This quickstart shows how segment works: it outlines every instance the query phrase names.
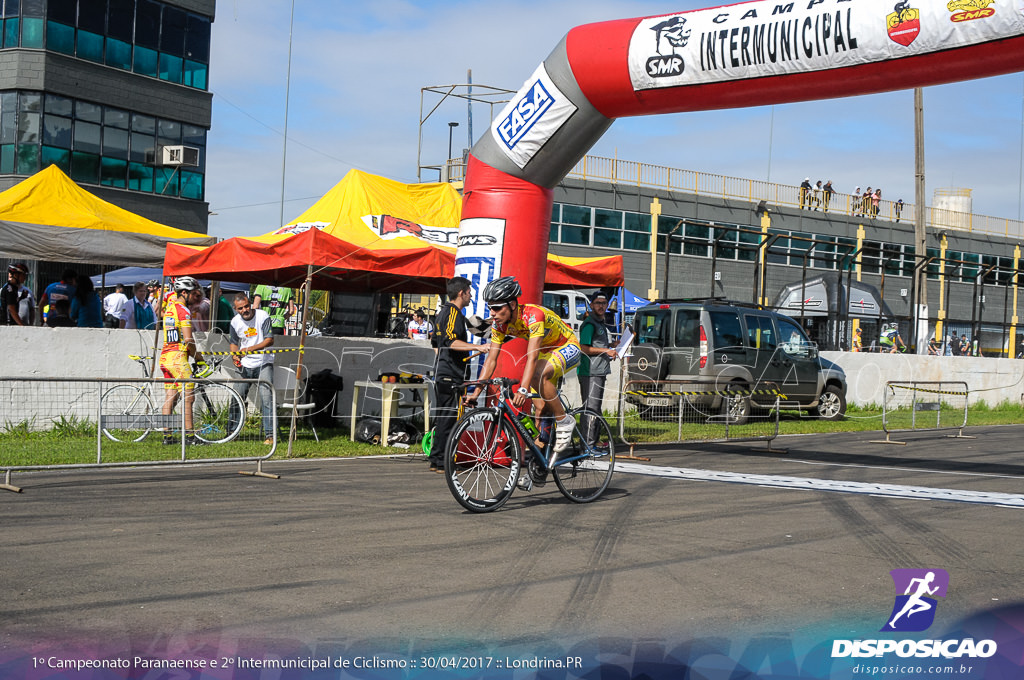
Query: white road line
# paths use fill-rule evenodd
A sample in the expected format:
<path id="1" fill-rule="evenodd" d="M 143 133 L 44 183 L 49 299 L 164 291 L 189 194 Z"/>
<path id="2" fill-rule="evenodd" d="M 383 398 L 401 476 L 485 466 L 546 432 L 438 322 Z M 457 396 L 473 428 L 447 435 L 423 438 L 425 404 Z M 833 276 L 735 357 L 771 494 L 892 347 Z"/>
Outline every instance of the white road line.
<path id="1" fill-rule="evenodd" d="M 1002 507 L 1024 508 L 1024 495 L 899 485 L 752 474 L 637 464 L 616 461 L 615 470 L 619 472 L 690 480 L 758 485 L 789 489 L 843 492 L 909 499 L 951 501 L 990 505 Z"/>

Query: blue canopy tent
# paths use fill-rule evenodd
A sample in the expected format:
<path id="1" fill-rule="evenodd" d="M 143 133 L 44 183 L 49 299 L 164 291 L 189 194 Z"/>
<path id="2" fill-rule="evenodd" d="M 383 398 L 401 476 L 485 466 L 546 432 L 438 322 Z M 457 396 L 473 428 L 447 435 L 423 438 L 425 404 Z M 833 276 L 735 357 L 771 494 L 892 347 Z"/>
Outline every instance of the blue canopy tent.
<path id="1" fill-rule="evenodd" d="M 645 305 L 649 304 L 649 301 L 634 294 L 624 287 L 620 287 L 613 300 L 616 306 L 616 325 L 619 326 L 620 317 L 625 324 L 631 322 L 636 310 Z"/>
<path id="2" fill-rule="evenodd" d="M 99 288 L 102 282 L 108 288 L 120 283 L 130 286 L 140 281 L 145 282 L 152 280 L 163 281 L 163 272 L 162 268 L 127 267 L 107 272 L 103 275 L 91 276 L 94 286 Z M 243 291 L 247 292 L 250 288 L 250 284 L 244 283 L 221 281 L 220 285 L 221 291 Z M 211 280 L 197 279 L 203 287 L 210 287 Z"/>

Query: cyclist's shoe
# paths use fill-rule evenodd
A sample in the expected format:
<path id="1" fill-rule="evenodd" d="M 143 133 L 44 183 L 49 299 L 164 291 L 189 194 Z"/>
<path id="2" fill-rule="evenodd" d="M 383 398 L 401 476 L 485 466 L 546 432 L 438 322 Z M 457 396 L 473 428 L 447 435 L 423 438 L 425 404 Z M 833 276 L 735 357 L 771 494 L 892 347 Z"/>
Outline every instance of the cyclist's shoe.
<path id="1" fill-rule="evenodd" d="M 555 434 L 555 440 L 553 450 L 555 454 L 561 453 L 568 449 L 570 445 L 575 422 L 571 416 L 566 415 L 564 418 L 556 423 Z"/>
<path id="2" fill-rule="evenodd" d="M 174 445 L 178 443 L 178 439 L 170 435 L 164 435 L 162 439 L 162 445 Z"/>
<path id="3" fill-rule="evenodd" d="M 199 438 L 194 435 L 189 435 L 186 439 L 186 444 L 190 446 L 202 446 L 208 443 Z"/>
<path id="4" fill-rule="evenodd" d="M 524 491 L 531 491 L 533 487 L 533 482 L 531 476 L 527 470 L 522 470 L 516 482 L 517 487 Z"/>

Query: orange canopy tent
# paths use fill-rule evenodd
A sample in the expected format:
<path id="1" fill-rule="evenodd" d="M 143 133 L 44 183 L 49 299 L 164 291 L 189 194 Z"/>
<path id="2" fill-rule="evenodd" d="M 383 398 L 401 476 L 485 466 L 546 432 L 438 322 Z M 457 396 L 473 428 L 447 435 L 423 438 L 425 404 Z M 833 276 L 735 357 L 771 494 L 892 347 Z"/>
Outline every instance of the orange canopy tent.
<path id="1" fill-rule="evenodd" d="M 263 236 L 231 238 L 206 248 L 167 244 L 164 272 L 167 276 L 188 275 L 298 287 L 312 270 L 312 287 L 319 290 L 350 291 L 443 292 L 445 281 L 453 275 L 462 199 L 450 184 L 404 184 L 353 169 L 332 189 L 292 222 Z M 622 256 L 583 258 L 548 255 L 546 289 L 620 286 L 623 282 Z"/>

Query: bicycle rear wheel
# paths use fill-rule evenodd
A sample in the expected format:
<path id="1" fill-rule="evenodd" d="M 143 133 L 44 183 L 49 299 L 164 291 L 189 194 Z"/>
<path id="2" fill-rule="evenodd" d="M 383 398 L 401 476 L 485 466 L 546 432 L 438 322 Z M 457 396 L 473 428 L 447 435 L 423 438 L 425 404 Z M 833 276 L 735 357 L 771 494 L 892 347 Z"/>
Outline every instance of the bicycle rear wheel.
<path id="1" fill-rule="evenodd" d="M 152 430 L 150 417 L 155 411 L 151 400 L 144 387 L 129 385 L 116 385 L 103 393 L 101 409 L 101 420 L 108 422 L 109 426 L 103 428 L 104 435 L 109 439 L 116 442 L 137 442 L 143 440 Z"/>
<path id="2" fill-rule="evenodd" d="M 573 502 L 582 503 L 593 501 L 605 491 L 613 474 L 614 464 L 614 443 L 611 430 L 604 418 L 592 410 L 582 408 L 569 412 L 576 422 L 569 448 L 558 455 L 553 468 L 553 475 L 557 486 L 564 496 Z"/>
<path id="3" fill-rule="evenodd" d="M 456 425 L 449 440 L 445 460 L 445 474 L 450 491 L 457 501 L 469 511 L 481 513 L 495 510 L 505 503 L 515 490 L 516 481 L 520 472 L 520 444 L 512 428 L 503 419 L 499 410 L 491 408 L 481 408 L 470 411 Z"/>
<path id="4" fill-rule="evenodd" d="M 198 439 L 211 444 L 225 443 L 235 438 L 241 431 L 245 422 L 245 404 L 237 393 L 232 388 L 220 383 L 198 383 L 194 389 L 193 424 L 195 435 Z"/>

